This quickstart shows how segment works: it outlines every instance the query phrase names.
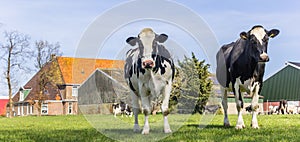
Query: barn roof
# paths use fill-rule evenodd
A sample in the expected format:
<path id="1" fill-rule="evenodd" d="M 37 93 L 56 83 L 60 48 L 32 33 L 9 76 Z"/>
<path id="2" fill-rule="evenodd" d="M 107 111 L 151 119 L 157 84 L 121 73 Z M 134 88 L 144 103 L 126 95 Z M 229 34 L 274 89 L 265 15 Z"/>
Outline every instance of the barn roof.
<path id="1" fill-rule="evenodd" d="M 297 69 L 300 69 L 300 62 L 286 62 L 286 66 L 287 65 L 291 66 Z"/>
<path id="2" fill-rule="evenodd" d="M 292 101 L 299 101 L 300 99 L 300 90 L 299 86 L 300 82 L 300 63 L 298 62 L 286 62 L 286 66 L 272 76 L 265 80 L 263 86 L 261 94 L 262 95 L 264 96 L 264 101 L 279 101 L 280 99 L 284 99 Z"/>

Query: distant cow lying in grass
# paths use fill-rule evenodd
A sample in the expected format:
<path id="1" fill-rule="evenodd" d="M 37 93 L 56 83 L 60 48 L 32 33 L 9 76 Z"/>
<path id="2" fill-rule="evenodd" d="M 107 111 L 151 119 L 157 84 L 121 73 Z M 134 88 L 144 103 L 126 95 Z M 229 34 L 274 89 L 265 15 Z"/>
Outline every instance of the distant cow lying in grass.
<path id="1" fill-rule="evenodd" d="M 125 103 L 121 101 L 119 105 L 119 103 L 115 103 L 112 105 L 114 116 L 115 118 L 117 114 L 121 114 L 122 118 L 125 113 L 126 117 L 130 116 L 131 117 L 132 117 L 132 113 L 133 114 L 128 104 Z"/>

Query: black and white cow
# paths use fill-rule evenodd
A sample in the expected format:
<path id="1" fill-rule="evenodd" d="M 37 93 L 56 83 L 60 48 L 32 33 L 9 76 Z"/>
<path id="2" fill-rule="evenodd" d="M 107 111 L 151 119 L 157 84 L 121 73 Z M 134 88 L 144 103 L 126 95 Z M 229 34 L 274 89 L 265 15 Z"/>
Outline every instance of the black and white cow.
<path id="1" fill-rule="evenodd" d="M 230 126 L 227 114 L 228 105 L 227 102 L 227 93 L 231 88 L 234 93 L 236 100 L 236 105 L 238 113 L 238 119 L 236 125 L 236 129 L 242 129 L 245 127 L 241 112 L 241 110 L 243 107 L 243 96 L 241 93 L 248 92 L 252 97 L 251 107 L 252 113 L 252 119 L 251 126 L 254 128 L 259 128 L 257 120 L 257 110 L 259 107 L 258 102 L 259 96 L 262 86 L 263 77 L 265 69 L 265 63 L 269 61 L 269 58 L 267 54 L 267 49 L 269 38 L 273 38 L 279 34 L 279 30 L 275 29 L 268 31 L 259 25 L 253 27 L 249 32 L 240 32 L 240 38 L 235 42 L 222 46 L 218 52 L 216 57 L 217 59 L 217 78 L 222 87 L 222 90 L 224 94 L 223 98 L 222 103 L 224 110 L 224 126 Z"/>
<path id="2" fill-rule="evenodd" d="M 138 37 L 130 37 L 125 41 L 134 48 L 129 50 L 127 53 L 126 61 L 124 69 L 125 71 L 125 78 L 131 90 L 132 102 L 133 110 L 135 119 L 134 128 L 134 132 L 139 132 L 140 128 L 138 122 L 138 115 L 140 108 L 139 100 L 141 103 L 145 117 L 145 121 L 143 129 L 142 134 L 149 134 L 150 128 L 148 120 L 148 117 L 151 112 L 153 102 L 158 102 L 158 99 L 162 99 L 161 107 L 164 118 L 164 133 L 170 133 L 171 131 L 168 121 L 167 116 L 169 113 L 168 106 L 169 104 L 170 92 L 172 88 L 172 81 L 174 77 L 175 68 L 174 67 L 174 63 L 168 50 L 162 44 L 167 40 L 168 36 L 165 34 L 156 34 L 153 30 L 149 28 L 145 28 L 139 33 Z"/>
<path id="3" fill-rule="evenodd" d="M 289 114 L 288 107 L 288 105 L 287 100 L 280 100 L 278 110 L 277 109 L 279 115 L 281 113 L 284 114 Z"/>
<path id="4" fill-rule="evenodd" d="M 124 103 L 126 102 L 121 101 L 120 103 L 115 103 L 112 105 L 114 117 L 116 117 L 117 114 L 121 114 L 122 118 L 125 113 L 126 117 L 130 116 L 131 117 L 132 117 L 132 113 L 133 113 L 131 110 L 131 109 L 128 104 Z"/>

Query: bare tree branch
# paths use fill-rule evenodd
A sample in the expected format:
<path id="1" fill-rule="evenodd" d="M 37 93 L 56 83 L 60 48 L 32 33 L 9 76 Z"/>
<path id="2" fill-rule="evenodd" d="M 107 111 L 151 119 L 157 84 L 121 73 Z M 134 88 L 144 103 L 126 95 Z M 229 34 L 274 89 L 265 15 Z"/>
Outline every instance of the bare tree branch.
<path id="1" fill-rule="evenodd" d="M 25 63 L 28 58 L 25 57 L 25 55 L 31 52 L 29 46 L 29 36 L 20 33 L 16 31 L 9 32 L 5 31 L 7 32 L 4 32 L 4 36 L 5 40 L 1 46 L 3 53 L 1 57 L 2 61 L 4 61 L 4 65 L 6 69 L 4 72 L 6 79 L 8 88 L 9 102 L 9 116 L 12 117 L 13 115 L 12 109 L 13 105 L 12 98 L 13 93 L 13 89 L 17 87 L 18 79 L 13 78 L 18 76 L 17 71 L 23 68 L 23 64 Z"/>
<path id="2" fill-rule="evenodd" d="M 36 69 L 41 69 L 45 64 L 51 60 L 51 56 L 54 55 L 61 56 L 62 54 L 62 52 L 60 50 L 60 44 L 58 42 L 54 43 L 50 43 L 46 40 L 40 40 L 35 42 L 35 46 L 36 52 L 34 53 L 34 57 L 36 57 L 36 61 L 35 65 Z"/>

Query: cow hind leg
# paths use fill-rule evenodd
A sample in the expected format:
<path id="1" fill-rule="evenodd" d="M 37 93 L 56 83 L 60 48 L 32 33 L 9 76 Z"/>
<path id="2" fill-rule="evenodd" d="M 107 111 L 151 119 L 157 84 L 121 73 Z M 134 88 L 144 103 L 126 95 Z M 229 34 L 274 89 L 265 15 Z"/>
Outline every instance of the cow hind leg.
<path id="1" fill-rule="evenodd" d="M 168 107 L 169 103 L 170 94 L 172 87 L 169 83 L 168 85 L 166 85 L 163 96 L 163 100 L 161 108 L 163 114 L 164 120 L 164 133 L 170 133 L 172 132 L 168 121 L 168 117 L 169 111 Z"/>
<path id="2" fill-rule="evenodd" d="M 222 103 L 223 108 L 224 112 L 224 125 L 225 127 L 229 127 L 230 125 L 230 123 L 228 117 L 228 112 L 227 114 L 228 107 L 227 94 L 227 90 L 224 89 L 226 88 L 221 88 L 222 94 L 223 94 Z"/>

